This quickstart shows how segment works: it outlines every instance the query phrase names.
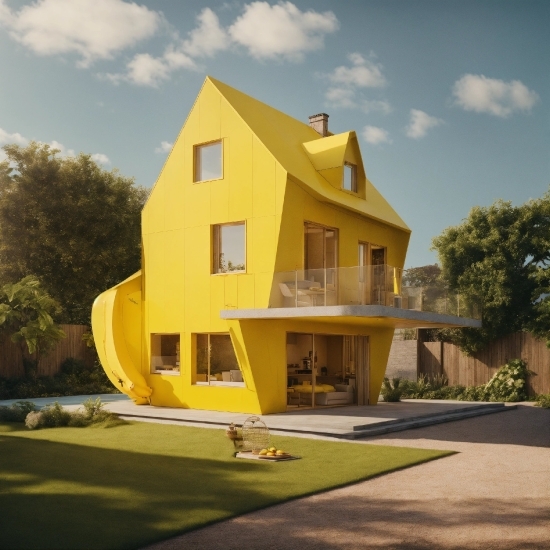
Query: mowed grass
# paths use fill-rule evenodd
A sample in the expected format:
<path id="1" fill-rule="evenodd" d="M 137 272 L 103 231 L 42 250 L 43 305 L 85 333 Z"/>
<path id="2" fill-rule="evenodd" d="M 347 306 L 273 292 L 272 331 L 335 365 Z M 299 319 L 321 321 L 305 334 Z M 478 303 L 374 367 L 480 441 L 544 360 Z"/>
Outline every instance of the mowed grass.
<path id="1" fill-rule="evenodd" d="M 299 460 L 278 463 L 237 459 L 233 457 L 233 445 L 220 430 L 135 422 L 110 428 L 62 428 L 28 431 L 20 424 L 0 424 L 0 548 L 19 549 L 118 549 L 137 548 L 204 525 L 291 499 L 356 482 L 451 454 L 443 451 L 368 445 L 290 437 L 271 437 L 276 446 L 303 457 Z"/>

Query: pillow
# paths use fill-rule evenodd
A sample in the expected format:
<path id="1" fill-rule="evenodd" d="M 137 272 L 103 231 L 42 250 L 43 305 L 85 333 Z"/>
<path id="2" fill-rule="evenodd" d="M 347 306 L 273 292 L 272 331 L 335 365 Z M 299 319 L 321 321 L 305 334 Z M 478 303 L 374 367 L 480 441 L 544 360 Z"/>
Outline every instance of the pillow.
<path id="1" fill-rule="evenodd" d="M 334 392 L 336 391 L 335 387 L 329 384 L 320 384 L 320 386 L 324 388 L 324 391 L 328 393 L 329 392 Z"/>

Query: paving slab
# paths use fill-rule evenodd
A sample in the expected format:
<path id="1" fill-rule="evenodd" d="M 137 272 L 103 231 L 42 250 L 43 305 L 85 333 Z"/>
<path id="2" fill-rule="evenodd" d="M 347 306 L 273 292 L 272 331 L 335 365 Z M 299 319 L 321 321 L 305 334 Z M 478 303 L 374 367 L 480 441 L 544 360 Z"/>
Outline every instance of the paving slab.
<path id="1" fill-rule="evenodd" d="M 505 411 L 516 405 L 506 406 L 502 403 L 487 403 L 441 400 L 404 400 L 397 403 L 380 402 L 375 406 L 358 406 L 330 407 L 311 409 L 296 409 L 283 414 L 259 415 L 271 431 L 354 439 L 463 419 L 469 417 Z M 242 425 L 251 415 L 247 413 L 235 413 L 142 405 L 136 405 L 127 396 L 119 394 L 106 394 L 98 396 L 106 403 L 105 408 L 120 415 L 124 418 L 216 427 L 225 427 L 231 423 Z M 96 399 L 97 395 L 31 399 L 37 406 L 42 407 L 57 401 L 69 410 L 78 408 L 88 398 Z M 11 404 L 17 400 L 2 401 L 0 404 Z"/>

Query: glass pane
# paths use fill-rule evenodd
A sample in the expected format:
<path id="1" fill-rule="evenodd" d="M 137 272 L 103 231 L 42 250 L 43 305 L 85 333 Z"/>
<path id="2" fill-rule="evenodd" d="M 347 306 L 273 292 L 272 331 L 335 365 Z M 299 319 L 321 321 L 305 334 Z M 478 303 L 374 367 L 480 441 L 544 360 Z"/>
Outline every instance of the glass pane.
<path id="1" fill-rule="evenodd" d="M 343 188 L 346 190 L 352 191 L 353 189 L 353 167 L 350 165 L 345 164 L 347 165 L 344 165 L 344 177 Z"/>
<path id="2" fill-rule="evenodd" d="M 326 245 L 326 263 L 325 267 L 328 269 L 337 267 L 337 234 L 336 230 L 326 229 L 325 235 Z"/>
<path id="3" fill-rule="evenodd" d="M 210 379 L 213 380 L 227 382 L 241 382 L 243 381 L 230 336 L 227 334 L 220 335 L 210 334 Z"/>
<path id="4" fill-rule="evenodd" d="M 202 181 L 222 178 L 222 146 L 221 142 L 217 142 L 197 147 L 196 154 L 196 168 L 195 181 Z"/>
<path id="5" fill-rule="evenodd" d="M 208 382 L 208 334 L 196 334 L 196 342 L 197 346 L 196 353 L 196 382 Z"/>
<path id="6" fill-rule="evenodd" d="M 221 273 L 241 271 L 245 271 L 245 223 L 234 225 L 222 225 L 219 229 L 219 253 L 218 272 Z"/>
<path id="7" fill-rule="evenodd" d="M 179 334 L 151 334 L 151 372 L 169 371 L 180 372 L 180 338 Z"/>
<path id="8" fill-rule="evenodd" d="M 324 228 L 313 224 L 305 223 L 305 270 L 320 269 L 325 268 L 324 261 Z"/>

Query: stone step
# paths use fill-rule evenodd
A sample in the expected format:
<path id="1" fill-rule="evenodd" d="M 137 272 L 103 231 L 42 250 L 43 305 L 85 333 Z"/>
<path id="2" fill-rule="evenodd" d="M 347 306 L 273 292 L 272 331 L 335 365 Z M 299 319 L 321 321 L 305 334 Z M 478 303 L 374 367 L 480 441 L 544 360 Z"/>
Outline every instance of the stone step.
<path id="1" fill-rule="evenodd" d="M 517 408 L 517 405 L 505 406 L 501 403 L 500 406 L 491 407 L 485 406 L 461 411 L 416 418 L 417 419 L 406 419 L 398 421 L 393 421 L 385 423 L 378 423 L 362 430 L 343 433 L 339 437 L 346 439 L 356 439 L 422 427 L 465 419 L 478 416 L 513 410 Z"/>

